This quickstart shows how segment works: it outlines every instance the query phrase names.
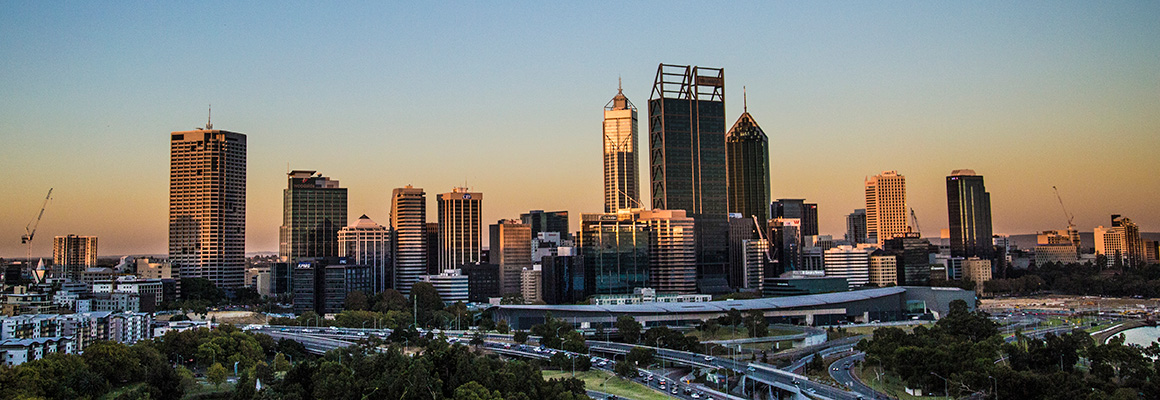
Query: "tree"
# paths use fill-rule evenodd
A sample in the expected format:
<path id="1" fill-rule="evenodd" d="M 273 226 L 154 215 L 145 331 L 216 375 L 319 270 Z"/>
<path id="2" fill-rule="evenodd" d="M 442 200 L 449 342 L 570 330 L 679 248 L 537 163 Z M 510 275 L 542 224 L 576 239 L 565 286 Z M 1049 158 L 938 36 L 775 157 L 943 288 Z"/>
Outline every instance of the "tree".
<path id="1" fill-rule="evenodd" d="M 823 359 L 819 352 L 815 352 L 812 356 L 811 360 L 806 366 L 806 370 L 817 373 L 823 372 L 825 371 L 825 367 Z"/>
<path id="2" fill-rule="evenodd" d="M 529 332 L 522 330 L 516 330 L 513 335 L 513 340 L 518 343 L 522 344 L 526 343 L 529 337 Z"/>
<path id="3" fill-rule="evenodd" d="M 618 361 L 614 367 L 614 372 L 619 376 L 623 378 L 634 378 L 638 375 L 638 371 L 632 364 L 626 361 Z"/>
<path id="4" fill-rule="evenodd" d="M 626 360 L 633 363 L 637 368 L 646 368 L 654 362 L 655 350 L 650 348 L 638 347 L 633 347 L 626 356 Z"/>
<path id="5" fill-rule="evenodd" d="M 215 363 L 209 367 L 207 371 L 207 379 L 210 383 L 214 384 L 217 389 L 221 384 L 225 382 L 227 375 L 227 371 L 225 367 L 220 363 Z"/>
<path id="6" fill-rule="evenodd" d="M 759 310 L 750 310 L 745 317 L 745 324 L 750 337 L 765 337 L 768 333 L 768 324 L 765 318 L 763 311 Z"/>
<path id="7" fill-rule="evenodd" d="M 506 320 L 500 320 L 496 325 L 496 331 L 501 334 L 507 334 L 510 332 L 510 328 Z"/>
<path id="8" fill-rule="evenodd" d="M 411 304 L 406 297 L 394 289 L 388 289 L 374 296 L 371 310 L 382 313 L 386 313 L 390 311 L 409 311 Z"/>
<path id="9" fill-rule="evenodd" d="M 287 358 L 284 354 L 279 352 L 275 356 L 273 361 L 274 363 L 274 370 L 278 372 L 284 372 L 289 371 L 291 367 L 291 363 L 287 359 Z"/>
<path id="10" fill-rule="evenodd" d="M 503 398 L 498 391 L 489 391 L 487 388 L 475 381 L 471 381 L 463 385 L 462 385 L 455 390 L 454 400 L 503 400 Z"/>
<path id="11" fill-rule="evenodd" d="M 615 322 L 615 326 L 617 330 L 621 335 L 625 343 L 634 344 L 638 343 L 641 335 L 642 325 L 633 318 L 629 316 L 619 316 Z"/>
<path id="12" fill-rule="evenodd" d="M 443 310 L 443 303 L 434 286 L 427 282 L 416 282 L 412 287 L 410 299 L 418 313 L 417 318 L 419 323 L 423 326 L 430 326 L 435 322 L 433 316 L 435 311 L 439 311 Z"/>
<path id="13" fill-rule="evenodd" d="M 719 324 L 724 325 L 735 326 L 741 324 L 743 321 L 743 317 L 742 312 L 732 307 L 727 313 L 727 314 L 718 318 Z"/>
<path id="14" fill-rule="evenodd" d="M 115 385 L 131 381 L 136 378 L 142 373 L 140 363 L 128 346 L 120 343 L 105 341 L 98 341 L 87 346 L 83 355 L 85 362 L 95 371 L 101 374 L 110 382 Z"/>
<path id="15" fill-rule="evenodd" d="M 210 280 L 203 278 L 181 278 L 181 293 L 184 300 L 200 300 L 205 301 L 211 304 L 215 304 L 225 298 L 224 293 Z"/>
<path id="16" fill-rule="evenodd" d="M 347 293 L 344 303 L 344 310 L 358 311 L 367 310 L 369 307 L 367 295 L 360 291 L 352 291 Z"/>
<path id="17" fill-rule="evenodd" d="M 484 334 L 480 331 L 476 331 L 472 336 L 469 343 L 474 346 L 478 347 L 483 345 L 485 341 L 484 340 Z"/>

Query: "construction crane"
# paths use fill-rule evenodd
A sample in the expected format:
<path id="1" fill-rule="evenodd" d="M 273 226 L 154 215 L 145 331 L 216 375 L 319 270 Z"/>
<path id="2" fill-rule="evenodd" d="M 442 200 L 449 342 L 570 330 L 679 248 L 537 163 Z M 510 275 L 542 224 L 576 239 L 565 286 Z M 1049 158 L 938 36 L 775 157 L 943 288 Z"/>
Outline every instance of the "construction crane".
<path id="1" fill-rule="evenodd" d="M 919 233 L 921 236 L 921 229 L 917 219 L 916 214 L 913 208 L 910 208 L 910 216 L 913 224 L 912 231 L 913 232 Z"/>
<path id="2" fill-rule="evenodd" d="M 22 244 L 27 244 L 27 254 L 26 263 L 31 264 L 31 258 L 32 244 L 36 231 L 45 211 L 47 204 L 51 198 L 52 188 L 50 188 L 47 194 L 37 217 L 26 225 L 26 233 L 21 238 Z"/>
<path id="3" fill-rule="evenodd" d="M 1062 210 L 1067 218 L 1068 226 L 1067 230 L 1069 238 L 1072 241 L 1078 253 L 1080 247 L 1080 241 L 1078 233 L 1074 223 L 1074 215 L 1067 210 L 1062 200 L 1062 198 L 1056 186 L 1052 186 L 1054 192 L 1060 205 Z"/>

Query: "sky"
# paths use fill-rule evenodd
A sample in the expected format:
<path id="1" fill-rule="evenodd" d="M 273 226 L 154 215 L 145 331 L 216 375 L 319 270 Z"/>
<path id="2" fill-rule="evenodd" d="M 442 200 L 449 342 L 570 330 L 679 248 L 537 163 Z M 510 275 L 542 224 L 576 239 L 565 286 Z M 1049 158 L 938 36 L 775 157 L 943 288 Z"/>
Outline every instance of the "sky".
<path id="1" fill-rule="evenodd" d="M 924 234 L 936 237 L 947 225 L 945 178 L 954 169 L 969 168 L 984 176 L 991 195 L 995 233 L 1018 234 L 1066 227 L 1066 218 L 1050 187 L 1057 186 L 1079 229 L 1089 231 L 1116 213 L 1131 217 L 1145 231 L 1160 231 L 1160 177 L 1160 2 L 1005 2 L 530 2 L 57 2 L 0 0 L 0 164 L 8 182 L 0 193 L 0 257 L 23 257 L 28 249 L 17 240 L 39 210 L 49 187 L 54 190 L 31 253 L 49 257 L 53 235 L 98 235 L 101 255 L 166 253 L 169 133 L 204 126 L 211 103 L 214 127 L 248 135 L 247 252 L 276 251 L 287 169 L 316 170 L 348 187 L 350 223 L 363 213 L 383 224 L 389 221 L 390 190 L 409 184 L 424 188 L 433 211 L 435 195 L 463 185 L 484 193 L 484 225 L 534 209 L 570 211 L 576 231 L 580 213 L 602 212 L 601 108 L 616 94 L 617 78 L 644 118 L 658 63 L 725 68 L 727 124 L 742 113 L 742 87 L 747 88 L 749 111 L 769 136 L 772 198 L 802 198 L 818 203 L 821 234 L 843 235 L 845 214 L 864 206 L 863 179 L 888 169 L 907 177 L 908 198 Z"/>

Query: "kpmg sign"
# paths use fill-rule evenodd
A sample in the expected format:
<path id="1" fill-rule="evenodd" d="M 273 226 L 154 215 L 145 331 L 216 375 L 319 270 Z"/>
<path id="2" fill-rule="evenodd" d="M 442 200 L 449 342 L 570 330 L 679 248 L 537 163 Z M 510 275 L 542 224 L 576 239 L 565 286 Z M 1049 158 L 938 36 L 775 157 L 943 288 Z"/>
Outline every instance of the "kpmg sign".
<path id="1" fill-rule="evenodd" d="M 723 87 L 723 78 L 716 77 L 710 76 L 696 76 L 696 84 L 699 86 L 704 86 Z"/>

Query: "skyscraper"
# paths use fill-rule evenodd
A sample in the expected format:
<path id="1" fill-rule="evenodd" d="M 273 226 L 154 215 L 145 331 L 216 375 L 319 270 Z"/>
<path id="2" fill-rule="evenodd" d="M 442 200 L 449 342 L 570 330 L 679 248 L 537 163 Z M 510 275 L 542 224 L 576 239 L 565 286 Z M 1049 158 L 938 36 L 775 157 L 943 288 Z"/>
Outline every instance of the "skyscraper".
<path id="1" fill-rule="evenodd" d="M 523 223 L 531 226 L 533 238 L 537 237 L 541 232 L 554 232 L 559 234 L 561 239 L 567 239 L 571 237 L 569 230 L 569 216 L 568 211 L 554 211 L 532 210 L 527 213 L 521 214 L 521 220 Z"/>
<path id="2" fill-rule="evenodd" d="M 205 278 L 222 288 L 239 288 L 243 286 L 245 262 L 246 180 L 246 138 L 244 134 L 214 129 L 208 121 L 205 129 L 171 132 L 170 190 L 169 195 L 169 259 L 173 266 L 180 268 L 182 277 Z"/>
<path id="3" fill-rule="evenodd" d="M 481 252 L 481 222 L 483 194 L 478 192 L 469 192 L 467 188 L 455 188 L 450 192 L 437 195 L 440 248 L 439 261 L 441 270 L 456 269 L 464 264 L 480 262 Z"/>
<path id="4" fill-rule="evenodd" d="M 639 198 L 637 153 L 638 119 L 636 107 L 624 96 L 622 88 L 618 88 L 618 93 L 604 108 L 603 136 L 605 208 L 605 213 L 612 213 L 619 209 L 640 207 Z"/>
<path id="5" fill-rule="evenodd" d="M 756 223 L 752 216 L 744 216 L 738 213 L 729 213 L 729 241 L 730 263 L 727 272 L 730 287 L 735 289 L 748 288 L 747 282 L 746 265 L 752 266 L 748 252 L 751 241 L 762 237 L 758 233 Z"/>
<path id="6" fill-rule="evenodd" d="M 427 243 L 426 200 L 424 190 L 408 185 L 403 188 L 397 188 L 393 190 L 390 223 L 393 234 L 392 240 L 394 269 L 393 274 L 395 281 L 394 288 L 405 295 L 409 294 L 413 284 L 420 280 L 422 276 L 427 275 L 428 247 Z"/>
<path id="7" fill-rule="evenodd" d="M 649 104 L 650 166 L 652 208 L 663 210 L 685 210 L 695 221 L 697 271 L 699 279 L 720 279 L 724 285 L 725 268 L 728 262 L 727 176 L 726 167 L 724 69 L 659 64 Z"/>
<path id="8" fill-rule="evenodd" d="M 1108 266 L 1138 267 L 1143 265 L 1144 257 L 1144 245 L 1137 225 L 1128 218 L 1114 213 L 1111 217 L 1111 227 L 1098 226 L 1093 232 L 1096 254 L 1104 255 L 1107 259 Z"/>
<path id="9" fill-rule="evenodd" d="M 764 229 L 769 216 L 768 205 L 770 204 L 768 138 L 761 128 L 747 111 L 747 102 L 744 107 L 744 111 L 726 135 L 726 151 L 728 198 L 728 213 L 736 213 L 748 218 L 755 216 L 760 225 L 757 229 Z"/>
<path id="10" fill-rule="evenodd" d="M 951 175 L 946 178 L 951 254 L 956 257 L 975 257 L 990 259 L 993 255 L 990 195 L 985 189 L 983 176 L 975 174 L 972 169 L 953 170 Z"/>
<path id="11" fill-rule="evenodd" d="M 501 295 L 516 295 L 521 294 L 521 271 L 532 267 L 531 245 L 531 226 L 522 223 L 514 220 L 500 220 L 496 224 L 489 225 L 489 239 L 490 263 L 498 264 L 500 268 Z"/>
<path id="12" fill-rule="evenodd" d="M 583 269 L 583 273 L 575 274 L 583 277 L 583 285 L 578 285 L 585 291 L 583 296 L 632 293 L 633 289 L 647 286 L 649 269 L 649 228 L 645 223 L 635 220 L 631 213 L 623 212 L 615 214 L 582 214 L 579 247 Z"/>
<path id="13" fill-rule="evenodd" d="M 866 209 L 855 209 L 853 213 L 848 214 L 846 221 L 847 221 L 847 232 L 845 235 L 845 240 L 852 245 L 863 243 L 868 243 L 867 236 L 867 224 Z"/>
<path id="14" fill-rule="evenodd" d="M 68 279 L 79 281 L 84 269 L 97 266 L 97 236 L 79 236 L 71 234 L 66 236 L 55 236 L 53 243 L 53 263 L 56 268 L 60 268 Z"/>
<path id="15" fill-rule="evenodd" d="M 339 231 L 339 246 L 342 252 L 342 256 L 349 258 L 357 265 L 371 266 L 373 293 L 379 293 L 393 286 L 391 254 L 390 229 L 376 223 L 364 214 L 353 224 L 343 228 Z"/>
<path id="16" fill-rule="evenodd" d="M 924 285 L 929 283 L 931 274 L 930 254 L 934 252 L 928 240 L 922 238 L 918 232 L 906 232 L 895 236 L 885 241 L 883 247 L 888 253 L 896 256 L 898 286 L 911 285 Z"/>
<path id="17" fill-rule="evenodd" d="M 905 182 L 905 177 L 894 171 L 885 171 L 881 174 L 868 178 L 865 182 L 866 215 L 868 242 L 882 244 L 887 240 L 909 231 L 907 220 L 907 209 Z"/>
<path id="18" fill-rule="evenodd" d="M 800 234 L 803 238 L 807 236 L 814 236 L 819 234 L 818 225 L 817 203 L 804 203 L 804 199 L 779 199 L 770 204 L 770 218 L 782 218 L 799 219 L 801 223 L 801 230 Z"/>
<path id="19" fill-rule="evenodd" d="M 323 176 L 315 171 L 297 170 L 288 173 L 288 187 L 284 190 L 283 223 L 280 229 L 280 258 L 292 264 L 303 258 L 338 257 L 340 253 L 338 242 L 338 232 L 347 223 L 347 189 L 339 187 L 339 181 Z"/>

